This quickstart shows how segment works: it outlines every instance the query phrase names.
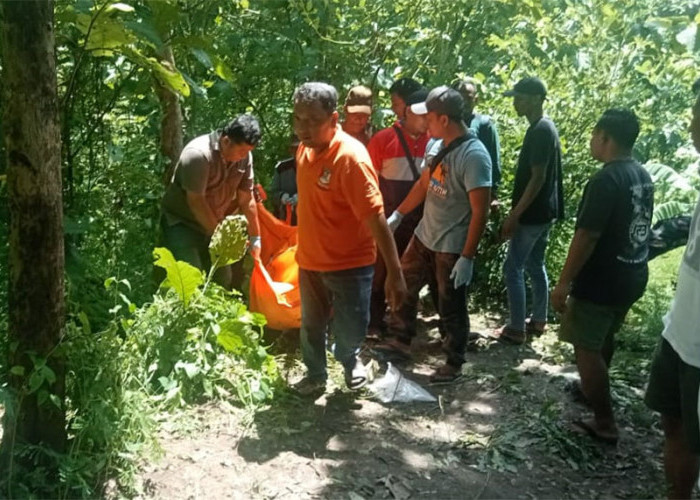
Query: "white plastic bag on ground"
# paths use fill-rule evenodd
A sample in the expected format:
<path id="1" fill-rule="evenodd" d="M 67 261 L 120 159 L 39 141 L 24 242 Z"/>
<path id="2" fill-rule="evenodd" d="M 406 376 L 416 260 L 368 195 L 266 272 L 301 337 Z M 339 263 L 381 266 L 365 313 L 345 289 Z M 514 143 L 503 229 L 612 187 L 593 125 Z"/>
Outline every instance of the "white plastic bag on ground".
<path id="1" fill-rule="evenodd" d="M 402 372 L 390 363 L 388 363 L 388 367 L 385 375 L 381 379 L 375 380 L 368 388 L 382 403 L 399 402 L 437 402 L 436 398 L 417 383 L 405 377 Z"/>

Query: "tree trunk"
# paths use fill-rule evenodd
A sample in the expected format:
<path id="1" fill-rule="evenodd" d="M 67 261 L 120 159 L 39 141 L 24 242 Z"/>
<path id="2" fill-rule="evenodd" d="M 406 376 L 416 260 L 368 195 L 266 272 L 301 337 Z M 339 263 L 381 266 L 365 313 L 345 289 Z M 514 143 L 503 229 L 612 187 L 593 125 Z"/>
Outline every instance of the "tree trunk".
<path id="1" fill-rule="evenodd" d="M 64 256 L 60 167 L 61 155 L 53 24 L 53 0 L 2 1 L 3 17 L 2 25 L 3 131 L 7 165 L 8 199 L 10 219 L 9 246 L 9 332 L 11 348 L 9 367 L 13 367 L 9 380 L 16 402 L 5 414 L 2 459 L 9 460 L 17 444 L 33 444 L 46 446 L 60 453 L 65 449 L 66 438 L 65 413 L 62 409 L 65 391 L 65 364 L 58 345 L 63 331 L 64 319 Z M 36 373 L 33 380 L 43 382 L 32 392 L 28 389 L 31 372 Z M 40 367 L 44 359 L 50 371 Z M 30 352 L 38 362 L 30 360 Z"/>
<path id="2" fill-rule="evenodd" d="M 166 185 L 170 182 L 170 178 L 181 153 L 183 146 L 183 121 L 180 102 L 178 94 L 174 92 L 170 89 L 162 85 L 156 80 L 155 84 L 161 107 L 162 116 L 161 125 L 161 134 L 160 147 L 162 155 L 170 161 L 164 171 L 164 175 L 163 180 Z M 175 70 L 175 66 L 174 55 L 170 46 L 166 44 L 158 54 L 165 65 L 170 67 L 170 69 Z"/>

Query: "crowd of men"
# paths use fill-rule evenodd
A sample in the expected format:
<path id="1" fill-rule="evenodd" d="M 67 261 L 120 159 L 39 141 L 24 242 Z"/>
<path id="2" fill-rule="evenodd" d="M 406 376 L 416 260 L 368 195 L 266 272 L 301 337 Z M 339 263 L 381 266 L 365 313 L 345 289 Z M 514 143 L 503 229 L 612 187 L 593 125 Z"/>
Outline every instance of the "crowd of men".
<path id="1" fill-rule="evenodd" d="M 435 382 L 449 382 L 460 376 L 468 341 L 469 323 L 467 294 L 480 241 L 492 207 L 498 207 L 497 190 L 501 177 L 499 136 L 493 119 L 475 111 L 480 83 L 470 78 L 428 90 L 415 80 L 403 77 L 390 87 L 391 107 L 397 118 L 392 126 L 371 135 L 372 91 L 364 86 L 353 87 L 346 97 L 341 124 L 336 88 L 321 82 L 304 83 L 293 92 L 293 137 L 290 143 L 291 159 L 278 163 L 270 192 L 277 216 L 298 227 L 298 260 L 302 315 L 300 337 L 306 376 L 293 387 L 302 396 L 320 395 L 326 388 L 328 332 L 333 332 L 333 355 L 344 368 L 346 387 L 357 390 L 368 382 L 368 374 L 357 354 L 368 337 L 375 340 L 372 353 L 387 360 L 409 360 L 416 329 L 420 291 L 426 284 L 439 315 L 444 361 L 429 377 Z M 634 159 L 633 148 L 641 127 L 636 116 L 628 109 L 608 109 L 591 129 L 590 156 L 603 166 L 589 179 L 578 207 L 575 231 L 563 269 L 551 293 L 544 257 L 552 224 L 564 216 L 564 201 L 561 145 L 555 123 L 543 113 L 548 91 L 542 80 L 531 76 L 518 81 L 505 95 L 513 98 L 514 111 L 529 122 L 515 169 L 511 207 L 501 227 L 501 237 L 509 242 L 503 272 L 508 297 L 509 321 L 492 334 L 501 341 L 521 344 L 546 330 L 549 305 L 562 315 L 558 338 L 573 345 L 580 378 L 579 395 L 594 411 L 591 419 L 573 422 L 580 430 L 601 441 L 615 444 L 619 435 L 612 408 L 608 373 L 614 350 L 614 338 L 632 304 L 643 295 L 648 279 L 649 240 L 655 190 L 648 172 Z M 261 137 L 256 119 L 243 114 L 222 129 L 194 139 L 184 149 L 162 202 L 161 239 L 177 258 L 204 269 L 209 266 L 207 244 L 216 226 L 226 215 L 238 210 L 248 218 L 251 254 L 258 257 L 261 245 L 254 197 L 252 152 Z M 677 289 L 652 366 L 645 402 L 661 414 L 666 441 L 664 455 L 670 497 L 689 497 L 698 475 L 700 432 L 698 425 L 698 392 L 700 385 L 700 205 L 699 199 L 680 271 Z M 226 287 L 241 287 L 241 265 L 222 269 L 216 280 Z M 690 131 L 695 147 L 700 153 L 700 97 L 696 94 Z M 531 315 L 527 314 L 525 272 L 532 282 Z"/>

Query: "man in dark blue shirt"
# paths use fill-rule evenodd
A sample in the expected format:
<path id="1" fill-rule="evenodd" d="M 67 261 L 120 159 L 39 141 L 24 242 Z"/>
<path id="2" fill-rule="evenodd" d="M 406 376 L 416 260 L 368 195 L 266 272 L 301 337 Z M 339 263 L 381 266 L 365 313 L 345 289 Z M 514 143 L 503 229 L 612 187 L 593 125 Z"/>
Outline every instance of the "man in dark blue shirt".
<path id="1" fill-rule="evenodd" d="M 526 341 L 526 312 L 524 270 L 528 271 L 532 285 L 532 316 L 527 326 L 531 333 L 541 333 L 546 325 L 548 305 L 548 279 L 544 261 L 549 232 L 553 221 L 563 216 L 563 193 L 561 163 L 561 148 L 557 130 L 553 122 L 543 115 L 543 105 L 547 92 L 544 84 L 539 78 L 530 77 L 521 79 L 506 95 L 514 97 L 514 108 L 519 116 L 525 116 L 530 124 L 525 136 L 519 156 L 512 196 L 512 209 L 502 226 L 501 237 L 510 241 L 507 255 L 503 268 L 509 303 L 509 322 L 497 332 L 498 339 L 520 344 Z"/>

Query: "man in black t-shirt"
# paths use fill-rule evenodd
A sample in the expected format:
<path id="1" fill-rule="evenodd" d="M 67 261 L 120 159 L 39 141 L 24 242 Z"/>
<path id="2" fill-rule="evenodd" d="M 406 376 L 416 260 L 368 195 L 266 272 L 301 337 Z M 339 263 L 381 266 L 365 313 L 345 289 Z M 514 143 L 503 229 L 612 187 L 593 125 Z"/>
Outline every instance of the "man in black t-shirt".
<path id="1" fill-rule="evenodd" d="M 290 157 L 277 163 L 271 183 L 269 191 L 273 206 L 275 215 L 278 219 L 283 220 L 292 226 L 296 226 L 296 209 L 298 198 L 296 180 L 296 160 L 295 156 L 300 142 L 296 135 L 292 134 L 288 150 Z"/>
<path id="2" fill-rule="evenodd" d="M 544 261 L 549 232 L 553 221 L 563 216 L 563 197 L 560 142 L 557 130 L 553 122 L 543 115 L 543 104 L 547 94 L 545 84 L 537 78 L 530 77 L 520 80 L 505 96 L 514 96 L 514 108 L 519 116 L 525 116 L 530 124 L 525 136 L 518 160 L 512 198 L 512 210 L 502 225 L 501 238 L 510 240 L 507 256 L 503 268 L 509 303 L 509 322 L 495 333 L 500 340 L 521 344 L 526 341 L 526 330 L 533 334 L 543 333 L 546 324 L 548 307 L 548 279 Z M 524 270 L 528 271 L 532 285 L 532 317 L 526 322 L 526 311 Z"/>
<path id="3" fill-rule="evenodd" d="M 575 233 L 559 280 L 552 293 L 552 306 L 563 315 L 559 335 L 560 339 L 573 344 L 583 394 L 593 410 L 595 418 L 574 423 L 596 439 L 612 443 L 617 442 L 618 434 L 610 400 L 608 372 L 614 349 L 614 335 L 621 326 L 630 307 L 644 292 L 648 277 L 647 263 L 654 190 L 650 175 L 632 156 L 632 148 L 639 132 L 639 124 L 634 113 L 628 110 L 610 109 L 604 113 L 594 128 L 590 144 L 591 154 L 596 160 L 604 162 L 603 168 L 594 175 L 587 184 L 579 207 Z"/>

